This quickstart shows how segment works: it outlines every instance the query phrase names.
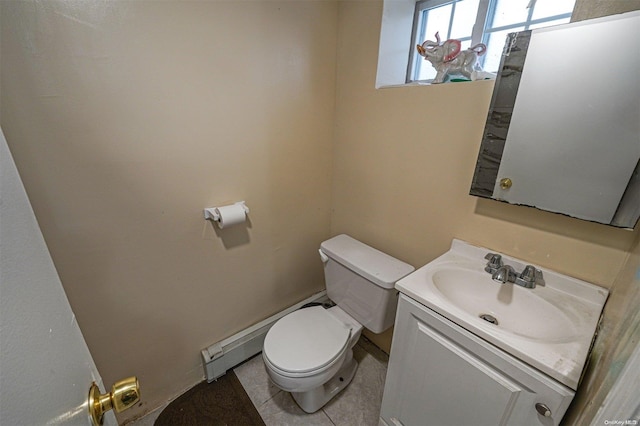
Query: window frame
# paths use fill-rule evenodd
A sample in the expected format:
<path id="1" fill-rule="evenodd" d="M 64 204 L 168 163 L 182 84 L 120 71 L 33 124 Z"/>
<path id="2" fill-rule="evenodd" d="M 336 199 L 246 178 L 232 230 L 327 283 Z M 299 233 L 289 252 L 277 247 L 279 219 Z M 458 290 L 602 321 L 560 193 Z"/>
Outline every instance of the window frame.
<path id="1" fill-rule="evenodd" d="M 571 18 L 573 12 L 549 16 L 544 18 L 532 19 L 535 8 L 535 0 L 531 0 L 532 7 L 529 7 L 526 20 L 498 27 L 491 27 L 494 19 L 498 0 L 479 0 L 478 9 L 471 34 L 471 46 L 480 43 L 487 43 L 491 34 L 495 32 L 524 27 L 523 30 L 528 30 L 531 26 L 562 19 Z M 426 22 L 421 18 L 425 11 L 430 10 L 449 4 L 453 6 L 447 34 L 450 33 L 455 13 L 455 4 L 464 0 L 417 0 L 415 5 L 411 38 L 405 83 L 425 82 L 415 77 L 419 71 L 418 64 L 421 59 L 414 46 L 420 43 L 417 35 L 429 36 L 424 34 Z M 479 62 L 483 64 L 485 58 L 481 57 Z M 442 39 L 448 39 L 444 35 Z"/>

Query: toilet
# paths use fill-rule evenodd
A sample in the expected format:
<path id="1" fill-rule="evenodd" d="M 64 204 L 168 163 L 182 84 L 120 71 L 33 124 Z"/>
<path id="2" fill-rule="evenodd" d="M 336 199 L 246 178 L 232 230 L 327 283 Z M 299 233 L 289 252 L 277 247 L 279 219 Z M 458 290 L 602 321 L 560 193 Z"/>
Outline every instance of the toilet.
<path id="1" fill-rule="evenodd" d="M 395 282 L 413 271 L 413 267 L 350 237 L 342 234 L 321 243 L 319 253 L 323 263 L 327 295 L 336 305 L 327 309 L 322 306 L 311 306 L 292 312 L 276 322 L 266 334 L 262 353 L 266 370 L 273 383 L 282 390 L 290 392 L 298 405 L 307 413 L 316 412 L 351 382 L 357 369 L 357 363 L 353 356 L 353 348 L 361 334 L 363 327 L 375 333 L 381 333 L 393 325 L 399 295 L 394 286 Z"/>

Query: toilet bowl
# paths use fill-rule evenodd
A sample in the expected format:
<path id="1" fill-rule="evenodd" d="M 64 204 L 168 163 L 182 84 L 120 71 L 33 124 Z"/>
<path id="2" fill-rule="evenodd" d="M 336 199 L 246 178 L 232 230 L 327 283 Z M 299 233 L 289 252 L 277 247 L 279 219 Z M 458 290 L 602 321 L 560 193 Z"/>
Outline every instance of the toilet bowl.
<path id="1" fill-rule="evenodd" d="M 273 383 L 281 389 L 291 393 L 295 401 L 306 413 L 316 412 L 351 382 L 357 369 L 357 363 L 353 357 L 353 347 L 357 342 L 364 326 L 375 333 L 379 333 L 389 328 L 394 322 L 398 293 L 394 287 L 395 282 L 415 269 L 411 266 L 343 234 L 321 243 L 320 255 L 323 262 L 328 296 L 337 305 L 327 309 L 321 306 L 307 307 L 291 313 L 277 321 L 266 335 L 263 348 L 263 359 L 266 370 Z"/>
<path id="2" fill-rule="evenodd" d="M 271 329 L 264 340 L 263 358 L 267 372 L 273 383 L 281 389 L 291 393 L 294 398 L 304 411 L 311 413 L 319 409 L 350 382 L 358 365 L 353 358 L 353 348 L 361 334 L 362 326 L 337 306 L 327 309 L 320 306 L 315 306 L 296 311 L 279 320 Z M 337 380 L 335 384 L 330 382 L 335 376 Z"/>

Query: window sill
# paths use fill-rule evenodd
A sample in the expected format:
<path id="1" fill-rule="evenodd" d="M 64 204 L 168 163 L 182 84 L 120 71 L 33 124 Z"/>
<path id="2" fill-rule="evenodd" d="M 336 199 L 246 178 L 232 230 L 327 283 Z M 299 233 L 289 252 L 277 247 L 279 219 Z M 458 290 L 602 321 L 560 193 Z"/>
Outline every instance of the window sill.
<path id="1" fill-rule="evenodd" d="M 474 80 L 456 79 L 442 83 L 438 83 L 434 84 L 431 80 L 416 81 L 408 83 L 390 84 L 382 85 L 375 88 L 380 89 L 408 87 L 439 85 L 446 85 L 458 83 L 472 83 L 486 81 L 495 81 L 496 75 L 491 73 L 485 73 L 492 75 L 487 75 L 486 78 Z"/>

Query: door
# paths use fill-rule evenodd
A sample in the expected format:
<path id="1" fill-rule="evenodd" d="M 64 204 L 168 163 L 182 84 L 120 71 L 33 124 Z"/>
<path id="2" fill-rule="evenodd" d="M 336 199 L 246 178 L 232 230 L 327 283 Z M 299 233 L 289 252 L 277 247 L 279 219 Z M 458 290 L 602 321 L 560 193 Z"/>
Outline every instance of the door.
<path id="1" fill-rule="evenodd" d="M 381 409 L 381 424 L 392 426 L 417 426 L 436 425 L 467 426 L 528 425 L 551 426 L 559 423 L 573 397 L 574 392 L 521 362 L 448 320 L 405 296 L 401 294 L 399 305 Z"/>
<path id="2" fill-rule="evenodd" d="M 88 402 L 89 387 L 94 380 L 104 392 L 102 381 L 69 304 L 3 135 L 0 128 L 0 425 L 41 425 L 52 424 L 89 425 Z M 118 425 L 111 410 L 104 417 L 104 425 Z"/>
<path id="3" fill-rule="evenodd" d="M 396 345 L 402 352 L 392 352 L 390 363 L 399 363 L 401 366 L 397 389 L 389 390 L 391 394 L 397 396 L 398 400 L 391 411 L 395 422 L 406 426 L 429 425 L 507 425 L 517 403 L 522 403 L 522 399 L 532 400 L 532 396 L 521 385 L 479 358 L 473 353 L 432 328 L 414 315 L 409 315 L 407 321 L 400 322 L 402 334 L 398 340 L 403 345 Z"/>
<path id="4" fill-rule="evenodd" d="M 579 24 L 534 30 L 528 48 L 507 137 L 492 197 L 514 204 L 522 204 L 579 218 L 608 224 L 612 222 L 625 191 L 640 157 L 640 97 L 638 93 L 640 86 L 637 69 L 640 64 L 640 48 L 610 49 L 611 40 L 638 40 L 640 33 L 639 18 L 607 20 L 585 26 Z M 512 186 L 502 189 L 501 180 L 508 178 L 512 181 Z M 596 59 L 596 52 L 606 52 L 606 57 Z M 618 85 L 612 82 L 624 82 Z"/>

